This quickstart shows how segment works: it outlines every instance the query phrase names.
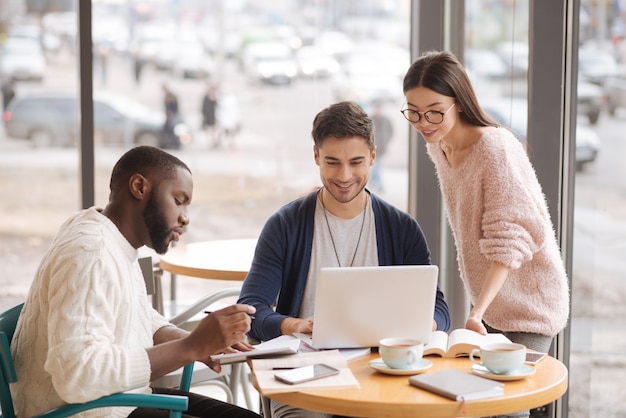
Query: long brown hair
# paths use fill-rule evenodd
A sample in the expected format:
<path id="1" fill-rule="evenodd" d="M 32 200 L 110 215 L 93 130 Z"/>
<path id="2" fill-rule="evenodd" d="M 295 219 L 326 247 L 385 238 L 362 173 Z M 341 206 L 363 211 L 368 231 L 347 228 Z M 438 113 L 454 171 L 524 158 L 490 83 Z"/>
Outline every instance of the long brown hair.
<path id="1" fill-rule="evenodd" d="M 455 55 L 447 51 L 430 51 L 424 53 L 411 65 L 404 78 L 403 85 L 404 94 L 417 87 L 424 87 L 444 96 L 453 97 L 459 109 L 461 109 L 460 118 L 467 123 L 476 126 L 497 126 L 498 124 L 483 111 L 479 104 L 470 80 L 463 66 L 458 60 Z"/>

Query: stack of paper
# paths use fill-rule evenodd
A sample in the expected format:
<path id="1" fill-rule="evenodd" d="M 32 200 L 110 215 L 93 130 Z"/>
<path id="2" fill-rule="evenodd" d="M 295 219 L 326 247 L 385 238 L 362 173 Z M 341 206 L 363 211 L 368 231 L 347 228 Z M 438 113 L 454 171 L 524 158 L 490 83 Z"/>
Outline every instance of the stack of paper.
<path id="1" fill-rule="evenodd" d="M 265 395 L 273 393 L 299 391 L 307 389 L 345 389 L 360 388 L 359 384 L 348 366 L 348 360 L 337 350 L 329 350 L 327 351 L 299 353 L 295 355 L 291 356 L 250 360 L 252 375 L 261 394 Z M 286 384 L 276 380 L 274 376 L 278 369 L 282 370 L 292 368 L 310 365 L 319 363 L 326 364 L 340 370 L 339 374 L 295 385 Z"/>

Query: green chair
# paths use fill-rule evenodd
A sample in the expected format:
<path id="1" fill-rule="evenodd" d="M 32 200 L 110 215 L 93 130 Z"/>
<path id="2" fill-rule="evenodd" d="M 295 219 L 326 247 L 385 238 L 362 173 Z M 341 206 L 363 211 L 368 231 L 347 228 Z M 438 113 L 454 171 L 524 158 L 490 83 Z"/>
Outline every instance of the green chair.
<path id="1" fill-rule="evenodd" d="M 149 394 L 116 393 L 86 403 L 65 405 L 37 416 L 49 418 L 67 417 L 90 409 L 117 406 L 131 406 L 170 410 L 170 417 L 182 417 L 182 411 L 186 411 L 188 407 L 188 398 L 184 396 Z M 15 414 L 9 384 L 18 381 L 10 351 L 10 343 L 13 337 L 17 323 L 23 304 L 20 304 L 0 314 L 0 398 L 1 418 L 14 418 Z M 193 363 L 185 367 L 181 380 L 181 389 L 187 391 L 189 388 L 193 371 Z"/>

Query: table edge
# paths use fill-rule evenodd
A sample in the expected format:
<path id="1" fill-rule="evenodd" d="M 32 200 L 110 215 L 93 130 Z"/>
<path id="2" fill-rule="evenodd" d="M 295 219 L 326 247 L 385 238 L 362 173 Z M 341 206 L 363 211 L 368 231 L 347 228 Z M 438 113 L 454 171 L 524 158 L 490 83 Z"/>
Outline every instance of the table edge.
<path id="1" fill-rule="evenodd" d="M 426 404 L 421 408 L 416 410 L 412 404 L 408 403 L 397 404 L 393 406 L 393 415 L 400 417 L 427 417 L 438 418 L 464 416 L 479 416 L 504 414 L 517 411 L 526 408 L 530 409 L 546 405 L 561 398 L 568 388 L 568 370 L 562 362 L 552 356 L 549 361 L 556 361 L 562 372 L 561 378 L 539 392 L 535 391 L 524 394 L 509 395 L 504 397 L 467 401 L 464 406 L 459 402 L 451 401 Z M 341 401 L 325 396 L 325 390 L 309 390 L 300 392 L 308 396 L 298 398 L 296 402 L 289 398 L 294 392 L 271 393 L 262 396 L 300 408 L 333 414 L 352 416 L 357 413 L 359 417 L 368 418 L 375 418 L 389 416 L 391 406 L 382 402 L 357 400 Z M 252 382 L 255 388 L 262 394 L 253 377 Z M 531 399 L 527 398 L 534 393 L 536 395 Z M 524 403 L 521 409 L 519 402 Z"/>

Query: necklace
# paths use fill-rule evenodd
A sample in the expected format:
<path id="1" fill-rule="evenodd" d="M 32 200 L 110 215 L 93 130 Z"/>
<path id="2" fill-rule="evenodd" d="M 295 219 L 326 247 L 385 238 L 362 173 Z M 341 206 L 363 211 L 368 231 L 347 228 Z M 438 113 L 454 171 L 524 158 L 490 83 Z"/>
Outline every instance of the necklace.
<path id="1" fill-rule="evenodd" d="M 330 227 L 327 214 L 327 210 L 324 204 L 323 197 L 323 189 L 320 192 L 320 201 L 322 205 L 325 221 L 330 235 L 331 241 L 336 258 L 339 267 L 342 267 L 339 258 L 331 228 Z M 364 208 L 363 213 L 363 217 L 357 242 L 350 264 L 350 267 L 352 267 L 359 247 L 364 226 L 367 209 L 368 198 L 367 200 L 367 194 Z"/>

